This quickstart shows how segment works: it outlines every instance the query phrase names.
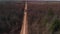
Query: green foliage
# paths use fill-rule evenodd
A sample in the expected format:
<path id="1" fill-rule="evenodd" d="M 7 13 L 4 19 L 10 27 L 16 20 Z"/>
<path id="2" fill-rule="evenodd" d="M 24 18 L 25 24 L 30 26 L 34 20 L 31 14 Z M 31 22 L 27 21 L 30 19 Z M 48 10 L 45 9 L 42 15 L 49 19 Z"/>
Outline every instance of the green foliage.
<path id="1" fill-rule="evenodd" d="M 59 28 L 60 29 L 59 25 L 60 27 L 60 20 L 56 19 L 53 23 L 50 28 L 50 31 L 52 31 L 52 34 L 53 34 L 55 30 L 56 32 Z"/>

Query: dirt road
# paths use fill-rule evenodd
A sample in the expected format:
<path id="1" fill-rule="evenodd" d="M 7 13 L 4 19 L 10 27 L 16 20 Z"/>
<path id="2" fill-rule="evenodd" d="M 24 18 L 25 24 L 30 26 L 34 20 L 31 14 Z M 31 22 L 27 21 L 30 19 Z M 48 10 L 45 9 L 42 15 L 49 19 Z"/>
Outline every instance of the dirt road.
<path id="1" fill-rule="evenodd" d="M 25 4 L 24 16 L 22 27 L 20 34 L 28 34 L 28 28 L 27 17 L 27 1 Z"/>

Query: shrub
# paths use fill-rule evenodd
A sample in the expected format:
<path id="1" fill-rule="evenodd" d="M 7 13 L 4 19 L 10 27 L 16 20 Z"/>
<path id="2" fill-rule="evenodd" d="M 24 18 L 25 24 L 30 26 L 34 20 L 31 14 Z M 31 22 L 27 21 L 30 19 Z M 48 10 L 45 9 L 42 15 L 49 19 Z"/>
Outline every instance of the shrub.
<path id="1" fill-rule="evenodd" d="M 52 34 L 54 34 L 54 32 L 60 30 L 60 26 L 59 28 L 60 24 L 60 20 L 56 19 L 53 23 L 50 28 L 51 31 L 52 29 Z"/>

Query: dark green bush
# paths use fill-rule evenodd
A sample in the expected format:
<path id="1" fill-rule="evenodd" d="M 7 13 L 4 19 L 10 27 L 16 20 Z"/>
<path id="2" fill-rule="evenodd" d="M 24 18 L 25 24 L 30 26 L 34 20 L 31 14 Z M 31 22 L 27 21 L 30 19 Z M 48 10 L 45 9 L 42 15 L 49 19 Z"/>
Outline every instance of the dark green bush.
<path id="1" fill-rule="evenodd" d="M 55 34 L 53 33 L 57 31 L 60 30 L 60 20 L 56 19 L 53 23 L 50 28 L 51 31 L 52 29 L 52 34 Z"/>

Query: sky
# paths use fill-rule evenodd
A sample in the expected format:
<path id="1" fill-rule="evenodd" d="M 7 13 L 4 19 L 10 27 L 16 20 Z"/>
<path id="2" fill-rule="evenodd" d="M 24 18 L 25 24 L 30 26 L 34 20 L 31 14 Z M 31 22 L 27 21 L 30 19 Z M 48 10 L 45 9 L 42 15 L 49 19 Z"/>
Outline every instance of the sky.
<path id="1" fill-rule="evenodd" d="M 60 0 L 27 0 L 30 1 L 60 1 Z M 25 0 L 0 0 L 1 1 L 27 1 Z"/>
<path id="2" fill-rule="evenodd" d="M 30 1 L 60 1 L 60 0 L 27 0 Z"/>

